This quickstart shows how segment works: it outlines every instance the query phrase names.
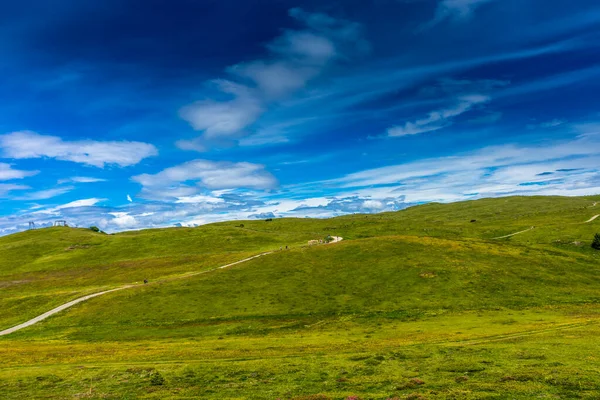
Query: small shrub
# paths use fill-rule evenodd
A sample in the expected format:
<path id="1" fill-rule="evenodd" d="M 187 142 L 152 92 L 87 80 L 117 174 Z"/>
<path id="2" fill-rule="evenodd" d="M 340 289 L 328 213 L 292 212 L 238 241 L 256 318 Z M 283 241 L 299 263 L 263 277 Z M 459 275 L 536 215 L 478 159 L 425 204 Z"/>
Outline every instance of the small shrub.
<path id="1" fill-rule="evenodd" d="M 520 382 L 526 382 L 533 381 L 535 380 L 533 376 L 527 375 L 516 375 L 512 376 L 505 376 L 500 379 L 501 382 L 509 382 L 513 381 Z"/>
<path id="2" fill-rule="evenodd" d="M 394 389 L 399 390 L 413 389 L 421 385 L 424 385 L 425 383 L 424 381 L 418 378 L 413 378 L 408 381 L 404 383 L 399 385 Z"/>
<path id="3" fill-rule="evenodd" d="M 272 222 L 273 219 L 271 218 L 269 218 L 264 221 L 268 222 Z"/>
<path id="4" fill-rule="evenodd" d="M 164 377 L 157 371 L 158 372 L 153 373 L 150 378 L 150 382 L 152 386 L 159 386 L 164 385 L 165 381 Z"/>
<path id="5" fill-rule="evenodd" d="M 382 363 L 381 362 L 381 361 L 376 359 L 370 358 L 372 359 L 368 359 L 365 361 L 365 365 L 372 366 L 377 366 Z"/>
<path id="6" fill-rule="evenodd" d="M 100 232 L 100 229 L 96 226 L 91 226 L 89 229 L 94 232 L 98 232 L 96 233 Z"/>
<path id="7" fill-rule="evenodd" d="M 243 228 L 246 226 L 244 224 L 240 224 L 239 227 L 239 228 Z"/>
<path id="8" fill-rule="evenodd" d="M 470 379 L 466 376 L 459 376 L 455 378 L 455 381 L 458 383 L 460 383 L 468 381 Z"/>
<path id="9" fill-rule="evenodd" d="M 416 385 L 424 385 L 425 383 L 424 381 L 418 378 L 413 378 L 409 381 L 412 383 Z"/>
<path id="10" fill-rule="evenodd" d="M 188 366 L 182 372 L 182 376 L 189 379 L 197 377 L 196 376 L 196 374 L 194 370 Z"/>
<path id="11" fill-rule="evenodd" d="M 591 247 L 597 250 L 600 250 L 600 233 L 596 233 L 592 242 Z"/>

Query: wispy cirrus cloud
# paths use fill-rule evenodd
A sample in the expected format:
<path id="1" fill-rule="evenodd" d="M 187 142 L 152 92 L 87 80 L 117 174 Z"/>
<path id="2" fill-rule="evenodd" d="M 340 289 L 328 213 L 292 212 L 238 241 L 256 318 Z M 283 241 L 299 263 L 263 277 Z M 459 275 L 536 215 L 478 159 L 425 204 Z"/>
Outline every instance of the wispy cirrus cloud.
<path id="1" fill-rule="evenodd" d="M 77 200 L 71 202 L 56 206 L 48 208 L 43 208 L 30 213 L 34 215 L 39 214 L 45 214 L 54 216 L 58 216 L 66 210 L 75 209 L 79 209 L 88 207 L 92 207 L 96 205 L 101 202 L 105 201 L 107 199 L 97 198 L 90 198 Z"/>
<path id="2" fill-rule="evenodd" d="M 494 0 L 440 0 L 435 12 L 435 15 L 431 21 L 425 24 L 422 28 L 423 30 L 431 28 L 434 26 L 447 20 L 458 22 L 467 20 L 472 17 L 476 9 L 486 3 L 493 1 Z"/>
<path id="3" fill-rule="evenodd" d="M 415 135 L 439 130 L 451 126 L 458 117 L 473 110 L 483 107 L 492 100 L 492 93 L 497 89 L 509 85 L 510 81 L 489 79 L 476 80 L 443 78 L 438 80 L 435 84 L 423 87 L 419 92 L 422 97 L 434 99 L 441 98 L 449 105 L 429 112 L 423 117 L 387 128 L 387 137 L 397 137 Z M 492 114 L 488 113 L 476 122 L 495 122 L 499 118 L 498 114 Z"/>
<path id="4" fill-rule="evenodd" d="M 404 125 L 394 126 L 388 129 L 387 133 L 389 137 L 398 137 L 419 134 L 439 130 L 451 125 L 453 119 L 473 109 L 475 106 L 486 103 L 491 100 L 488 96 L 477 94 L 462 96 L 457 99 L 457 103 L 451 107 L 433 111 L 429 113 L 427 117 L 413 121 L 406 122 Z"/>
<path id="5" fill-rule="evenodd" d="M 367 51 L 369 46 L 362 36 L 362 28 L 360 24 L 318 13 L 309 13 L 295 7 L 289 11 L 289 16 L 304 26 L 302 29 L 286 31 L 266 45 L 268 53 L 265 58 L 244 62 L 229 67 L 225 69 L 232 79 L 212 81 L 208 84 L 217 89 L 216 97 L 228 96 L 227 100 L 208 98 L 183 107 L 179 113 L 194 129 L 202 132 L 201 139 L 179 141 L 177 144 L 181 149 L 202 151 L 206 150 L 206 142 L 222 140 L 236 140 L 253 134 L 251 127 L 273 103 L 285 98 L 306 86 L 308 82 L 319 76 L 332 63 Z"/>
<path id="6" fill-rule="evenodd" d="M 107 179 L 93 177 L 81 176 L 76 176 L 72 177 L 58 180 L 57 184 L 72 183 L 90 183 L 105 182 L 106 180 Z"/>
<path id="7" fill-rule="evenodd" d="M 15 159 L 52 158 L 65 161 L 69 161 L 102 168 L 106 165 L 117 165 L 122 167 L 135 165 L 145 158 L 157 155 L 158 151 L 153 145 L 141 142 L 121 141 L 104 141 L 88 140 L 66 141 L 56 136 L 43 135 L 29 131 L 19 131 L 0 135 L 0 153 L 2 157 Z"/>
<path id="8" fill-rule="evenodd" d="M 30 189 L 30 187 L 25 185 L 0 183 L 0 197 L 4 197 L 14 191 L 17 191 Z"/>
<path id="9" fill-rule="evenodd" d="M 14 169 L 12 168 L 11 164 L 4 163 L 0 163 L 0 181 L 4 181 L 17 179 L 21 179 L 32 176 L 37 175 L 40 171 L 29 171 Z"/>
<path id="10" fill-rule="evenodd" d="M 37 191 L 26 194 L 15 198 L 15 200 L 22 200 L 26 201 L 39 200 L 44 200 L 56 197 L 70 192 L 76 189 L 72 186 L 64 186 L 60 187 L 42 190 Z"/>
<path id="11" fill-rule="evenodd" d="M 517 194 L 525 195 L 538 194 L 586 195 L 597 193 L 600 189 L 600 124 L 589 123 L 564 126 L 564 132 L 576 136 L 572 139 L 547 143 L 520 145 L 516 143 L 482 148 L 472 152 L 458 155 L 422 160 L 356 172 L 340 178 L 311 184 L 315 187 L 331 187 L 342 196 L 357 195 L 362 196 L 385 197 L 395 194 L 404 194 L 408 202 L 455 201 L 471 198 L 490 197 Z"/>

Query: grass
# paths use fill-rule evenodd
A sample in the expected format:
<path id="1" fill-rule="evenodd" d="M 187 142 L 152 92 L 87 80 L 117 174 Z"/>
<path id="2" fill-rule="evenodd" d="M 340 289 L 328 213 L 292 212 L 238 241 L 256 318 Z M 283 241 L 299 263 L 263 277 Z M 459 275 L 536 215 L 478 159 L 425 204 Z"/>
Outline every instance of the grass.
<path id="1" fill-rule="evenodd" d="M 43 322 L 0 339 L 0 398 L 85 398 L 344 399 L 355 395 L 365 399 L 407 398 L 458 399 L 600 398 L 599 336 L 600 308 L 600 253 L 590 247 L 594 234 L 600 230 L 600 219 L 582 224 L 600 211 L 592 205 L 600 196 L 581 198 L 539 197 L 490 199 L 444 205 L 429 204 L 394 213 L 346 216 L 327 220 L 285 219 L 220 223 L 201 227 L 152 230 L 105 235 L 79 229 L 56 228 L 27 232 L 0 238 L 0 328 L 12 326 L 79 295 L 148 279 L 149 284 L 102 296 L 78 305 Z M 207 270 L 272 249 L 275 253 L 236 266 L 188 278 L 184 274 Z M 329 234 L 345 237 L 343 242 L 326 246 L 305 247 L 306 240 L 322 238 Z M 533 227 L 530 231 L 504 239 L 491 239 Z"/>

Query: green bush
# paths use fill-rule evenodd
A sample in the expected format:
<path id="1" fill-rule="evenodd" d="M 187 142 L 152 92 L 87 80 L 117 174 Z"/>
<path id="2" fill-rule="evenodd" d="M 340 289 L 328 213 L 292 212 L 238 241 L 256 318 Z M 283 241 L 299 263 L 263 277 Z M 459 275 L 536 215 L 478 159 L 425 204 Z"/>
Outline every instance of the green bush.
<path id="1" fill-rule="evenodd" d="M 156 386 L 160 386 L 164 384 L 165 382 L 165 380 L 163 376 L 157 371 L 151 375 L 150 380 L 151 385 Z"/>
<path id="2" fill-rule="evenodd" d="M 600 233 L 596 233 L 591 245 L 593 249 L 600 250 Z"/>
<path id="3" fill-rule="evenodd" d="M 100 232 L 100 229 L 99 228 L 95 226 L 91 226 L 89 229 L 95 232 Z"/>

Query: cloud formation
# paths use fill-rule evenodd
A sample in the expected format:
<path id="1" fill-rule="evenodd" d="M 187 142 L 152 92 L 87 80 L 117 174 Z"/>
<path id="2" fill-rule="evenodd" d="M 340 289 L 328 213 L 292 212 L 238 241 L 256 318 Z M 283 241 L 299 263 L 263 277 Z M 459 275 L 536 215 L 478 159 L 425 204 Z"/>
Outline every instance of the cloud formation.
<path id="1" fill-rule="evenodd" d="M 18 179 L 22 179 L 28 177 L 33 176 L 39 173 L 39 171 L 29 171 L 19 170 L 13 169 L 11 165 L 6 163 L 0 163 L 0 181 L 4 181 Z"/>
<path id="2" fill-rule="evenodd" d="M 474 13 L 477 8 L 486 3 L 493 1 L 494 0 L 441 0 L 437 6 L 434 18 L 422 28 L 427 29 L 432 27 L 447 20 L 450 20 L 456 22 L 468 20 Z"/>
<path id="3" fill-rule="evenodd" d="M 72 177 L 58 180 L 57 184 L 72 183 L 91 183 L 104 182 L 107 180 L 105 179 L 93 177 L 79 176 L 76 176 Z"/>
<path id="4" fill-rule="evenodd" d="M 53 207 L 40 209 L 32 212 L 31 215 L 48 215 L 54 217 L 64 215 L 63 213 L 67 212 L 67 210 L 77 210 L 82 208 L 91 207 L 96 205 L 101 202 L 105 201 L 107 199 L 95 198 L 90 198 L 84 199 L 77 200 L 64 204 Z"/>
<path id="5" fill-rule="evenodd" d="M 391 127 L 387 131 L 388 137 L 398 137 L 412 135 L 429 132 L 441 129 L 451 125 L 453 123 L 453 119 L 471 110 L 476 106 L 486 103 L 490 100 L 490 97 L 479 94 L 460 96 L 456 101 L 456 104 L 451 107 L 433 111 L 429 113 L 427 117 L 410 122 L 406 122 L 404 125 Z"/>
<path id="6" fill-rule="evenodd" d="M 10 192 L 20 190 L 25 190 L 30 189 L 30 187 L 25 185 L 13 184 L 4 184 L 0 183 L 0 198 L 2 197 L 6 197 Z"/>
<path id="7" fill-rule="evenodd" d="M 331 187 L 342 193 L 383 197 L 393 194 L 405 194 L 407 202 L 418 202 L 439 201 L 446 202 L 485 197 L 494 197 L 517 194 L 524 195 L 538 194 L 573 195 L 587 195 L 597 193 L 600 189 L 600 124 L 589 123 L 581 125 L 574 124 L 564 128 L 576 135 L 574 139 L 555 142 L 551 144 L 526 145 L 510 144 L 482 148 L 466 154 L 422 160 L 352 173 L 337 179 L 313 183 L 314 187 Z"/>
<path id="8" fill-rule="evenodd" d="M 255 121 L 264 111 L 264 107 L 260 99 L 256 97 L 251 89 L 240 84 L 224 80 L 213 81 L 221 92 L 231 95 L 232 99 L 228 101 L 205 100 L 197 102 L 183 108 L 180 112 L 181 117 L 188 122 L 196 130 L 203 131 L 205 139 L 235 138 L 243 134 L 242 130 Z M 184 145 L 188 142 L 178 142 L 186 150 L 194 150 L 195 148 Z"/>
<path id="9" fill-rule="evenodd" d="M 70 161 L 102 168 L 106 165 L 117 165 L 123 167 L 135 165 L 145 158 L 157 155 L 158 151 L 153 145 L 141 142 L 121 141 L 98 141 L 92 140 L 64 141 L 60 137 L 43 135 L 29 131 L 21 131 L 0 135 L 0 153 L 2 157 L 15 159 L 50 158 L 66 161 Z"/>
<path id="10" fill-rule="evenodd" d="M 23 200 L 27 201 L 36 200 L 44 200 L 52 198 L 71 192 L 75 188 L 72 186 L 63 186 L 65 187 L 60 187 L 43 190 L 32 192 L 22 196 L 17 197 L 16 200 Z"/>
<path id="11" fill-rule="evenodd" d="M 600 191 L 600 123 L 570 124 L 561 128 L 571 132 L 573 139 L 535 145 L 509 144 L 483 148 L 463 154 L 427 159 L 379 168 L 363 170 L 334 179 L 284 186 L 281 191 L 271 192 L 263 189 L 272 187 L 275 179 L 259 165 L 247 163 L 232 163 L 197 160 L 166 169 L 154 175 L 144 174 L 135 179 L 144 185 L 140 198 L 151 199 L 115 207 L 100 205 L 104 199 L 90 198 L 0 218 L 0 234 L 26 228 L 23 221 L 33 220 L 40 226 L 58 218 L 65 219 L 72 224 L 85 226 L 96 225 L 109 232 L 131 229 L 171 226 L 192 226 L 224 220 L 271 217 L 328 217 L 352 213 L 367 213 L 400 210 L 414 204 L 433 201 L 445 202 L 510 195 L 589 195 Z M 244 185 L 256 191 L 238 192 L 236 188 Z"/>
<path id="12" fill-rule="evenodd" d="M 211 161 L 198 159 L 168 168 L 156 174 L 145 174 L 134 176 L 132 180 L 139 183 L 143 186 L 142 195 L 148 198 L 179 198 L 193 196 L 203 189 L 214 190 L 243 188 L 248 189 L 266 190 L 275 188 L 278 184 L 277 179 L 265 169 L 264 165 L 242 162 Z"/>
<path id="13" fill-rule="evenodd" d="M 205 99 L 183 107 L 179 115 L 195 129 L 202 132 L 202 140 L 184 140 L 176 143 L 181 149 L 205 151 L 205 142 L 221 140 L 239 139 L 253 134 L 251 127 L 267 110 L 270 105 L 287 97 L 305 87 L 307 83 L 322 74 L 325 69 L 336 60 L 343 60 L 354 55 L 368 51 L 369 44 L 362 38 L 362 27 L 356 23 L 331 17 L 325 14 L 310 13 L 297 8 L 289 10 L 289 15 L 304 27 L 301 30 L 286 30 L 266 46 L 268 53 L 265 58 L 241 63 L 228 67 L 226 71 L 233 79 L 212 81 L 208 84 L 217 89 L 217 97 L 228 97 L 228 99 Z"/>

